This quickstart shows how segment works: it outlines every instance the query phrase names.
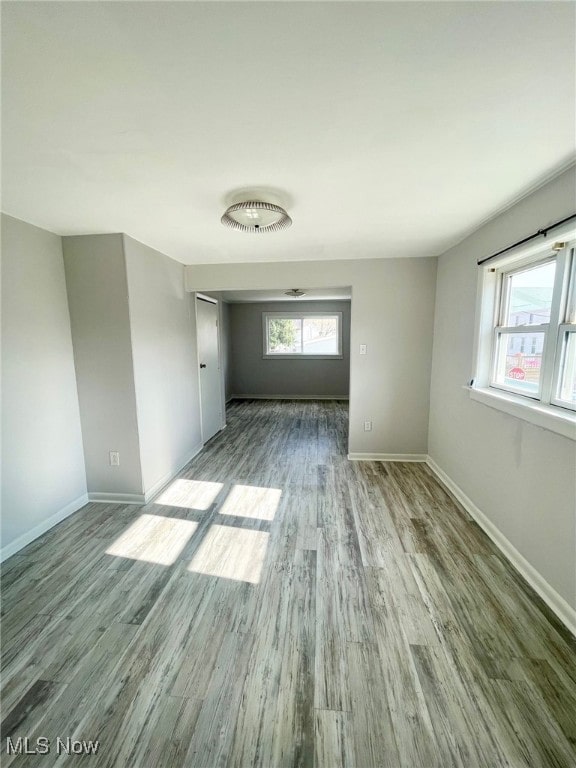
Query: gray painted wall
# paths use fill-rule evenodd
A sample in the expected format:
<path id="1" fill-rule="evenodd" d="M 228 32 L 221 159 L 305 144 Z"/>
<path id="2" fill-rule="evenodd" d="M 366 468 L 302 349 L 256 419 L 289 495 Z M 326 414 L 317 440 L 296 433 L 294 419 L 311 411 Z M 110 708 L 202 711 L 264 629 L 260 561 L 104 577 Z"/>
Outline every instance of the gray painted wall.
<path id="1" fill-rule="evenodd" d="M 81 418 L 88 489 L 89 493 L 143 494 L 143 481 L 141 468 L 128 301 L 128 291 L 122 234 L 63 237 L 64 258 Z M 111 467 L 109 463 L 110 450 L 120 452 L 120 467 Z"/>
<path id="2" fill-rule="evenodd" d="M 142 496 L 159 488 L 201 447 L 195 322 L 192 297 L 184 290 L 184 266 L 123 234 L 69 237 L 64 238 L 65 263 L 89 493 Z M 120 467 L 110 467 L 108 454 L 112 450 L 120 452 Z"/>
<path id="3" fill-rule="evenodd" d="M 571 606 L 576 607 L 576 442 L 470 399 L 468 391 L 462 387 L 473 376 L 474 315 L 478 278 L 477 260 L 509 245 L 548 224 L 571 214 L 576 206 L 576 173 L 573 169 L 527 197 L 440 257 L 439 261 L 431 393 L 429 453 L 436 462 L 544 578 Z"/>
<path id="4" fill-rule="evenodd" d="M 221 351 L 224 386 L 225 402 L 229 401 L 232 395 L 231 365 L 230 324 L 230 304 L 222 301 L 221 306 Z"/>
<path id="5" fill-rule="evenodd" d="M 17 550 L 86 502 L 86 481 L 63 260 L 61 238 L 31 225 L 2 215 L 2 546 L 6 555 Z"/>
<path id="6" fill-rule="evenodd" d="M 196 265 L 186 267 L 187 287 L 189 291 L 280 289 L 295 285 L 312 288 L 327 288 L 335 286 L 352 286 L 350 376 L 350 423 L 349 448 L 352 453 L 372 454 L 426 454 L 428 444 L 429 396 L 437 259 L 370 259 L 327 261 Z M 365 420 L 373 421 L 373 431 L 365 432 L 363 426 Z M 359 355 L 360 344 L 367 344 L 367 355 Z"/>
<path id="7" fill-rule="evenodd" d="M 350 301 L 293 302 L 241 303 L 229 305 L 229 344 L 230 356 L 228 386 L 231 396 L 250 395 L 321 396 L 348 397 L 349 389 L 350 354 Z M 301 311 L 316 312 L 342 312 L 343 358 L 336 360 L 306 359 L 263 359 L 263 339 L 262 312 L 295 312 Z"/>
<path id="8" fill-rule="evenodd" d="M 146 493 L 166 481 L 199 450 L 202 444 L 200 429 L 195 317 L 193 299 L 184 289 L 184 266 L 164 255 L 124 235 L 124 244 L 127 272 L 132 350 L 138 421 L 138 430 L 144 489 Z"/>

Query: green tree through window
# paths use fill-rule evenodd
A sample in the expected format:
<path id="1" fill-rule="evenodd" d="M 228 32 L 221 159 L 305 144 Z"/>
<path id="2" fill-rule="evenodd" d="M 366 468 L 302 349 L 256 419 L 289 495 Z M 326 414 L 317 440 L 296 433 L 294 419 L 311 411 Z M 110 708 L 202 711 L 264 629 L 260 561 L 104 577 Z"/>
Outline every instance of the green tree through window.
<path id="1" fill-rule="evenodd" d="M 296 331 L 293 320 L 285 318 L 279 318 L 270 320 L 269 327 L 269 348 L 274 349 L 282 348 L 292 349 L 296 340 Z"/>

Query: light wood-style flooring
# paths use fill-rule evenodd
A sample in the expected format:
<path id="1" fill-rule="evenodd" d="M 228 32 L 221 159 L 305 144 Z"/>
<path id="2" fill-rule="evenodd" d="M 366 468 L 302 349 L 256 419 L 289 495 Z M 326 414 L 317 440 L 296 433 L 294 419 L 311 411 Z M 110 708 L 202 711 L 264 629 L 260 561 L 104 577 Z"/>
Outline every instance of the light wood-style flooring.
<path id="1" fill-rule="evenodd" d="M 347 461 L 347 403 L 311 401 L 243 401 L 229 406 L 228 425 L 156 500 L 144 507 L 90 504 L 6 562 L 3 568 L 3 640 L 2 766 L 76 764 L 138 768 L 293 766 L 385 768 L 574 768 L 576 764 L 576 659 L 573 639 L 424 465 Z M 6 755 L 6 737 L 50 738 L 48 755 Z M 56 754 L 56 739 L 99 740 L 99 752 L 91 757 Z"/>

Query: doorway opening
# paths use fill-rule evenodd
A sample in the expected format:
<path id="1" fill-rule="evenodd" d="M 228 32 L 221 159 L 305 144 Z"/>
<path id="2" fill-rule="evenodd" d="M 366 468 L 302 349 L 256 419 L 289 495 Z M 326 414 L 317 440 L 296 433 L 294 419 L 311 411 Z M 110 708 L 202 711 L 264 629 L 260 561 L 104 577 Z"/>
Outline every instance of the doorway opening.
<path id="1" fill-rule="evenodd" d="M 328 288 L 300 288 L 296 298 L 287 297 L 285 290 L 238 290 L 209 293 L 209 299 L 217 302 L 218 318 L 218 342 L 220 361 L 220 395 L 225 418 L 226 404 L 242 399 L 331 400 L 348 400 L 350 383 L 350 342 L 352 290 L 350 286 Z M 207 369 L 202 369 L 201 373 L 215 400 L 216 383 L 208 384 Z"/>

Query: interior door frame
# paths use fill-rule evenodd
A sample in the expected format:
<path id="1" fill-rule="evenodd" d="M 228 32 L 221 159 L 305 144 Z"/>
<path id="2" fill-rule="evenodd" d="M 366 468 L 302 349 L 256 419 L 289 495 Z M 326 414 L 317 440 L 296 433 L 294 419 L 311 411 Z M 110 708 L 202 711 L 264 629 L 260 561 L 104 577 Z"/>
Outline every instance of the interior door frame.
<path id="1" fill-rule="evenodd" d="M 220 411 L 221 416 L 220 431 L 226 426 L 225 419 L 225 406 L 222 395 L 223 385 L 222 349 L 221 332 L 221 303 L 219 299 L 200 292 L 194 292 L 194 314 L 196 326 L 196 349 L 199 405 L 200 427 L 203 446 L 207 442 L 204 437 L 204 424 L 202 404 L 202 386 L 200 376 L 200 353 L 198 335 L 198 322 L 197 301 L 201 300 L 216 306 L 217 310 L 217 352 L 219 376 L 219 389 Z"/>

